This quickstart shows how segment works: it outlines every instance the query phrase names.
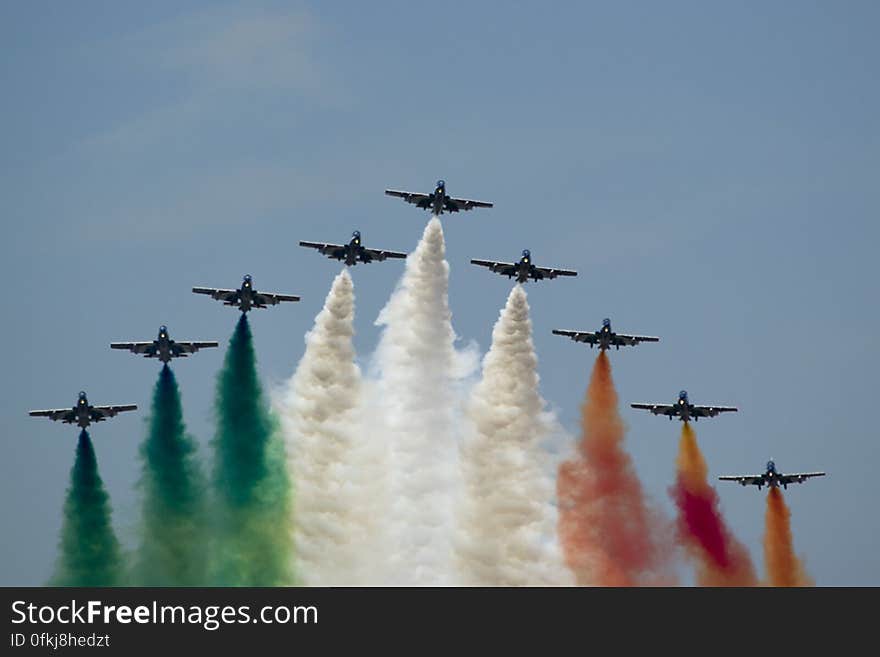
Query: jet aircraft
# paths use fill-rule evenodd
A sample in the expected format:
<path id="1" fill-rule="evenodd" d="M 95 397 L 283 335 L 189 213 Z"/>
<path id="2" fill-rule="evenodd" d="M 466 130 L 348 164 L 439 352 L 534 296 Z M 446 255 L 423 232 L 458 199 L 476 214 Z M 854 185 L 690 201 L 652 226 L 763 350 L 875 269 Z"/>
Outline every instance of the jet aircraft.
<path id="1" fill-rule="evenodd" d="M 577 276 L 577 272 L 571 270 L 552 268 L 537 267 L 532 263 L 530 251 L 526 249 L 522 253 L 520 260 L 514 263 L 501 262 L 473 259 L 469 262 L 473 264 L 486 267 L 492 271 L 510 278 L 516 277 L 518 283 L 525 283 L 530 279 L 537 281 L 545 278 L 553 279 L 559 276 Z"/>
<path id="2" fill-rule="evenodd" d="M 611 320 L 607 318 L 602 320 L 602 328 L 597 331 L 580 331 L 555 329 L 551 332 L 556 335 L 566 336 L 577 342 L 589 343 L 591 349 L 596 345 L 603 351 L 613 346 L 617 349 L 621 346 L 634 346 L 642 342 L 659 342 L 659 337 L 631 335 L 616 333 L 611 329 Z"/>
<path id="3" fill-rule="evenodd" d="M 148 342 L 114 342 L 109 345 L 113 349 L 119 349 L 128 350 L 136 354 L 142 354 L 147 358 L 157 358 L 163 363 L 168 363 L 174 357 L 185 357 L 198 351 L 199 349 L 216 347 L 220 344 L 215 341 L 175 341 L 170 338 L 167 327 L 163 325 L 159 327 L 158 339 Z"/>
<path id="4" fill-rule="evenodd" d="M 375 249 L 368 249 L 361 244 L 361 233 L 356 230 L 347 244 L 318 243 L 314 242 L 300 241 L 299 246 L 313 248 L 330 258 L 344 261 L 346 266 L 354 266 L 359 262 L 367 264 L 373 261 L 383 261 L 388 258 L 403 259 L 407 257 L 405 253 Z"/>
<path id="5" fill-rule="evenodd" d="M 447 195 L 445 182 L 439 179 L 432 193 L 416 193 L 405 191 L 385 189 L 385 195 L 402 198 L 407 202 L 413 204 L 422 209 L 431 210 L 432 214 L 438 216 L 444 212 L 452 212 L 467 211 L 476 207 L 481 208 L 492 208 L 494 203 L 465 199 L 453 198 Z"/>
<path id="6" fill-rule="evenodd" d="M 660 404 L 632 403 L 631 408 L 648 410 L 655 415 L 666 415 L 671 419 L 676 416 L 682 421 L 687 422 L 692 418 L 695 422 L 701 417 L 713 417 L 724 412 L 737 412 L 737 407 L 720 406 L 716 405 L 710 406 L 700 406 L 689 403 L 688 392 L 682 389 L 676 402 L 670 405 Z"/>
<path id="7" fill-rule="evenodd" d="M 224 289 L 201 287 L 192 287 L 193 293 L 209 295 L 214 299 L 221 301 L 226 305 L 238 307 L 244 314 L 253 308 L 265 308 L 269 305 L 276 305 L 281 302 L 296 302 L 300 300 L 300 296 L 284 294 L 259 292 L 254 288 L 251 275 L 246 274 L 239 289 Z"/>
<path id="8" fill-rule="evenodd" d="M 808 479 L 814 477 L 825 476 L 826 472 L 813 472 L 788 474 L 778 473 L 775 463 L 772 459 L 767 462 L 765 473 L 753 475 L 720 476 L 718 480 L 729 481 L 735 481 L 739 483 L 743 486 L 750 485 L 755 485 L 759 490 L 766 485 L 772 488 L 781 486 L 786 490 L 788 484 L 795 483 L 802 483 Z"/>
<path id="9" fill-rule="evenodd" d="M 97 423 L 116 416 L 120 412 L 137 410 L 137 406 L 133 404 L 109 406 L 96 406 L 90 405 L 85 392 L 81 391 L 78 395 L 77 403 L 71 408 L 28 411 L 31 417 L 47 417 L 55 422 L 59 420 L 64 423 L 75 424 L 84 429 L 93 422 Z"/>

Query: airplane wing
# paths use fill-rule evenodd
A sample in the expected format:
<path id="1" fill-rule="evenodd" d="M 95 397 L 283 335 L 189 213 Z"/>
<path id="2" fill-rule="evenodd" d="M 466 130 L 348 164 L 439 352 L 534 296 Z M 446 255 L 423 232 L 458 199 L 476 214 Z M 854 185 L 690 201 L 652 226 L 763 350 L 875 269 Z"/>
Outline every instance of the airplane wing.
<path id="1" fill-rule="evenodd" d="M 582 332 L 571 330 L 565 330 L 553 329 L 552 334 L 569 337 L 573 340 L 591 344 L 598 344 L 599 339 L 595 332 L 590 331 Z"/>
<path id="2" fill-rule="evenodd" d="M 694 405 L 690 415 L 697 417 L 714 417 L 723 412 L 736 412 L 739 410 L 735 407 L 719 406 L 698 406 Z"/>
<path id="3" fill-rule="evenodd" d="M 428 208 L 431 204 L 431 199 L 430 195 L 421 193 L 413 193 L 405 191 L 393 190 L 385 190 L 385 194 L 387 195 L 404 199 L 408 203 L 414 204 L 421 208 Z"/>
<path id="4" fill-rule="evenodd" d="M 785 484 L 794 483 L 802 483 L 808 479 L 814 477 L 825 476 L 826 473 L 822 472 L 811 472 L 807 473 L 800 473 L 779 475 L 779 481 Z"/>
<path id="5" fill-rule="evenodd" d="M 33 410 L 29 412 L 29 416 L 36 417 L 47 417 L 54 421 L 62 420 L 63 421 L 71 421 L 76 417 L 76 413 L 70 408 L 64 409 Z"/>
<path id="6" fill-rule="evenodd" d="M 215 341 L 195 341 L 197 342 L 189 341 L 176 341 L 172 344 L 184 353 L 182 355 L 194 353 L 203 348 L 219 347 L 219 343 Z"/>
<path id="7" fill-rule="evenodd" d="M 472 259 L 470 262 L 476 265 L 486 267 L 492 271 L 503 275 L 507 275 L 511 276 L 516 274 L 517 269 L 517 265 L 513 263 L 500 262 L 483 260 Z"/>
<path id="8" fill-rule="evenodd" d="M 765 479 L 764 475 L 739 475 L 737 476 L 720 476 L 718 480 L 727 481 L 734 481 L 744 486 L 749 485 L 763 486 L 765 483 Z"/>
<path id="9" fill-rule="evenodd" d="M 137 406 L 132 404 L 133 405 L 96 406 L 91 406 L 89 410 L 92 420 L 96 422 L 104 420 L 108 417 L 113 417 L 120 412 L 137 410 Z"/>
<path id="10" fill-rule="evenodd" d="M 151 341 L 152 342 L 115 342 L 110 344 L 111 349 L 115 349 L 128 350 L 136 354 L 148 354 L 154 350 L 155 343 Z"/>
<path id="11" fill-rule="evenodd" d="M 312 248 L 317 250 L 321 253 L 330 257 L 341 258 L 345 257 L 345 247 L 342 245 L 327 243 L 320 243 L 304 241 L 300 241 L 299 245 L 303 247 Z"/>
<path id="12" fill-rule="evenodd" d="M 263 306 L 268 305 L 276 305 L 281 302 L 295 302 L 300 301 L 300 297 L 295 295 L 291 295 L 275 293 L 258 292 L 254 294 L 253 300 L 255 305 Z"/>
<path id="13" fill-rule="evenodd" d="M 554 279 L 558 276 L 577 276 L 577 271 L 552 268 L 534 267 L 535 271 L 539 272 L 542 276 L 550 279 Z"/>
<path id="14" fill-rule="evenodd" d="M 622 346 L 633 346 L 643 342 L 658 342 L 660 338 L 651 336 L 641 336 L 621 334 L 617 333 L 614 338 L 612 343 Z"/>
<path id="15" fill-rule="evenodd" d="M 371 258 L 379 261 L 383 261 L 389 258 L 396 259 L 405 259 L 408 255 L 404 253 L 384 250 L 369 249 L 365 248 L 364 252 Z"/>
<path id="16" fill-rule="evenodd" d="M 467 211 L 476 207 L 485 208 L 493 208 L 493 203 L 474 200 L 453 198 L 447 198 L 445 205 L 445 209 L 450 212 Z"/>
<path id="17" fill-rule="evenodd" d="M 661 404 L 633 403 L 630 407 L 637 409 L 650 410 L 653 414 L 657 415 L 664 414 L 662 415 L 673 416 L 677 414 L 675 405 Z"/>
<path id="18" fill-rule="evenodd" d="M 208 295 L 217 300 L 221 300 L 225 302 L 228 302 L 236 298 L 238 291 L 239 290 L 198 287 L 193 287 L 192 289 L 193 293 Z"/>

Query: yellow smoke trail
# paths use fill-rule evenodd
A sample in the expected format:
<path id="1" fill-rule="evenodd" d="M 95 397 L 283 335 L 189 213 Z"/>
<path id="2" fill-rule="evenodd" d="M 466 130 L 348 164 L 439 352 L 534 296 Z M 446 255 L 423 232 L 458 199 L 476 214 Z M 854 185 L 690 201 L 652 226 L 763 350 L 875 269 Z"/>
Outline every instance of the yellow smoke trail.
<path id="1" fill-rule="evenodd" d="M 790 512 L 779 487 L 771 487 L 768 494 L 765 518 L 764 553 L 769 586 L 781 587 L 813 586 L 815 582 L 806 574 L 802 561 L 795 555 L 790 522 Z"/>

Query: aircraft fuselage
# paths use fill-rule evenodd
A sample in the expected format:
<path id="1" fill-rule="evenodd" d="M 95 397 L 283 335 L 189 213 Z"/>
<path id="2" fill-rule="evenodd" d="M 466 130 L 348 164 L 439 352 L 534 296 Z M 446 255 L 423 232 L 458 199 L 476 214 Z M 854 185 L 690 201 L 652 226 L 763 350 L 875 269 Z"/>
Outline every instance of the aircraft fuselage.
<path id="1" fill-rule="evenodd" d="M 677 414 L 681 421 L 688 422 L 692 419 L 697 420 L 696 416 L 692 416 L 693 405 L 688 400 L 686 396 L 680 394 L 679 398 L 674 406 Z M 672 419 L 672 415 L 670 415 L 670 420 Z"/>
<path id="2" fill-rule="evenodd" d="M 155 355 L 158 360 L 163 363 L 169 363 L 175 355 L 172 345 L 172 342 L 168 336 L 167 332 L 160 330 L 158 338 L 154 341 Z"/>
<path id="3" fill-rule="evenodd" d="M 446 197 L 444 189 L 438 187 L 432 195 L 432 213 L 437 216 L 442 215 L 445 205 L 445 201 Z"/>
<path id="4" fill-rule="evenodd" d="M 345 250 L 346 254 L 345 261 L 346 266 L 354 266 L 360 261 L 365 263 L 369 263 L 373 260 L 361 244 L 361 238 L 358 231 L 352 238 L 346 246 Z"/>
<path id="5" fill-rule="evenodd" d="M 157 354 L 157 358 L 163 363 L 169 363 L 173 356 L 170 347 L 167 343 L 158 345 Z"/>
<path id="6" fill-rule="evenodd" d="M 609 349 L 614 336 L 609 326 L 605 325 L 598 333 L 598 348 L 603 351 Z"/>
<path id="7" fill-rule="evenodd" d="M 92 420 L 90 412 L 90 406 L 87 399 L 84 395 L 81 395 L 78 400 L 76 405 L 73 410 L 75 411 L 76 423 L 79 427 L 85 429 L 90 425 Z"/>
<path id="8" fill-rule="evenodd" d="M 239 294 L 238 304 L 241 311 L 246 313 L 253 307 L 251 296 L 246 290 L 242 290 Z"/>
<path id="9" fill-rule="evenodd" d="M 518 283 L 523 284 L 527 283 L 530 278 L 538 280 L 537 276 L 533 276 L 534 268 L 532 264 L 530 255 L 523 255 L 517 265 L 517 274 L 516 279 Z"/>
<path id="10" fill-rule="evenodd" d="M 761 490 L 762 486 L 766 485 L 771 488 L 778 488 L 780 485 L 787 490 L 787 483 L 781 481 L 780 476 L 776 471 L 774 466 L 767 469 L 764 475 L 763 482 L 757 484 L 758 489 Z"/>
<path id="11" fill-rule="evenodd" d="M 91 418 L 89 414 L 88 409 L 77 409 L 77 420 L 76 424 L 80 427 L 84 429 L 91 425 Z"/>

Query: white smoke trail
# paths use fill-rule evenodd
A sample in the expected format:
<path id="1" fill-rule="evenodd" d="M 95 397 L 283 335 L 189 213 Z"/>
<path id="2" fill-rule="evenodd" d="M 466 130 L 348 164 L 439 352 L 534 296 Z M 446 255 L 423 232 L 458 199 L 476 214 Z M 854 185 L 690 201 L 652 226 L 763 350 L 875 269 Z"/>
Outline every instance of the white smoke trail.
<path id="1" fill-rule="evenodd" d="M 371 583 L 370 567 L 376 530 L 370 519 L 377 517 L 377 508 L 372 508 L 380 491 L 375 488 L 377 463 L 373 460 L 360 432 L 361 398 L 361 373 L 354 361 L 355 353 L 353 344 L 354 294 L 352 279 L 345 270 L 336 277 L 312 330 L 307 334 L 305 352 L 279 404 L 288 451 L 288 461 L 295 492 L 292 525 L 295 544 L 296 571 L 299 581 L 306 585 L 355 585 Z"/>
<path id="2" fill-rule="evenodd" d="M 554 430 L 555 422 L 546 409 L 538 388 L 537 360 L 532 339 L 532 330 L 526 292 L 517 284 L 512 290 L 493 330 L 491 347 L 484 359 L 482 380 L 475 386 L 466 411 L 474 427 L 463 443 L 461 461 L 464 484 L 463 498 L 459 509 L 456 560 L 463 584 L 512 586 L 567 584 L 572 579 L 561 558 L 555 536 L 556 513 L 553 504 L 553 480 L 543 445 Z"/>
<path id="3" fill-rule="evenodd" d="M 375 394 L 383 423 L 377 426 L 375 439 L 387 441 L 391 470 L 388 538 L 390 546 L 384 580 L 386 584 L 407 585 L 448 585 L 453 583 L 452 542 L 454 497 L 458 489 L 458 431 L 459 397 L 457 387 L 467 368 L 466 357 L 456 352 L 448 300 L 448 266 L 442 229 L 439 219 L 434 216 L 429 222 L 415 251 L 409 255 L 403 277 L 376 322 L 384 328 L 375 356 L 376 381 Z"/>

